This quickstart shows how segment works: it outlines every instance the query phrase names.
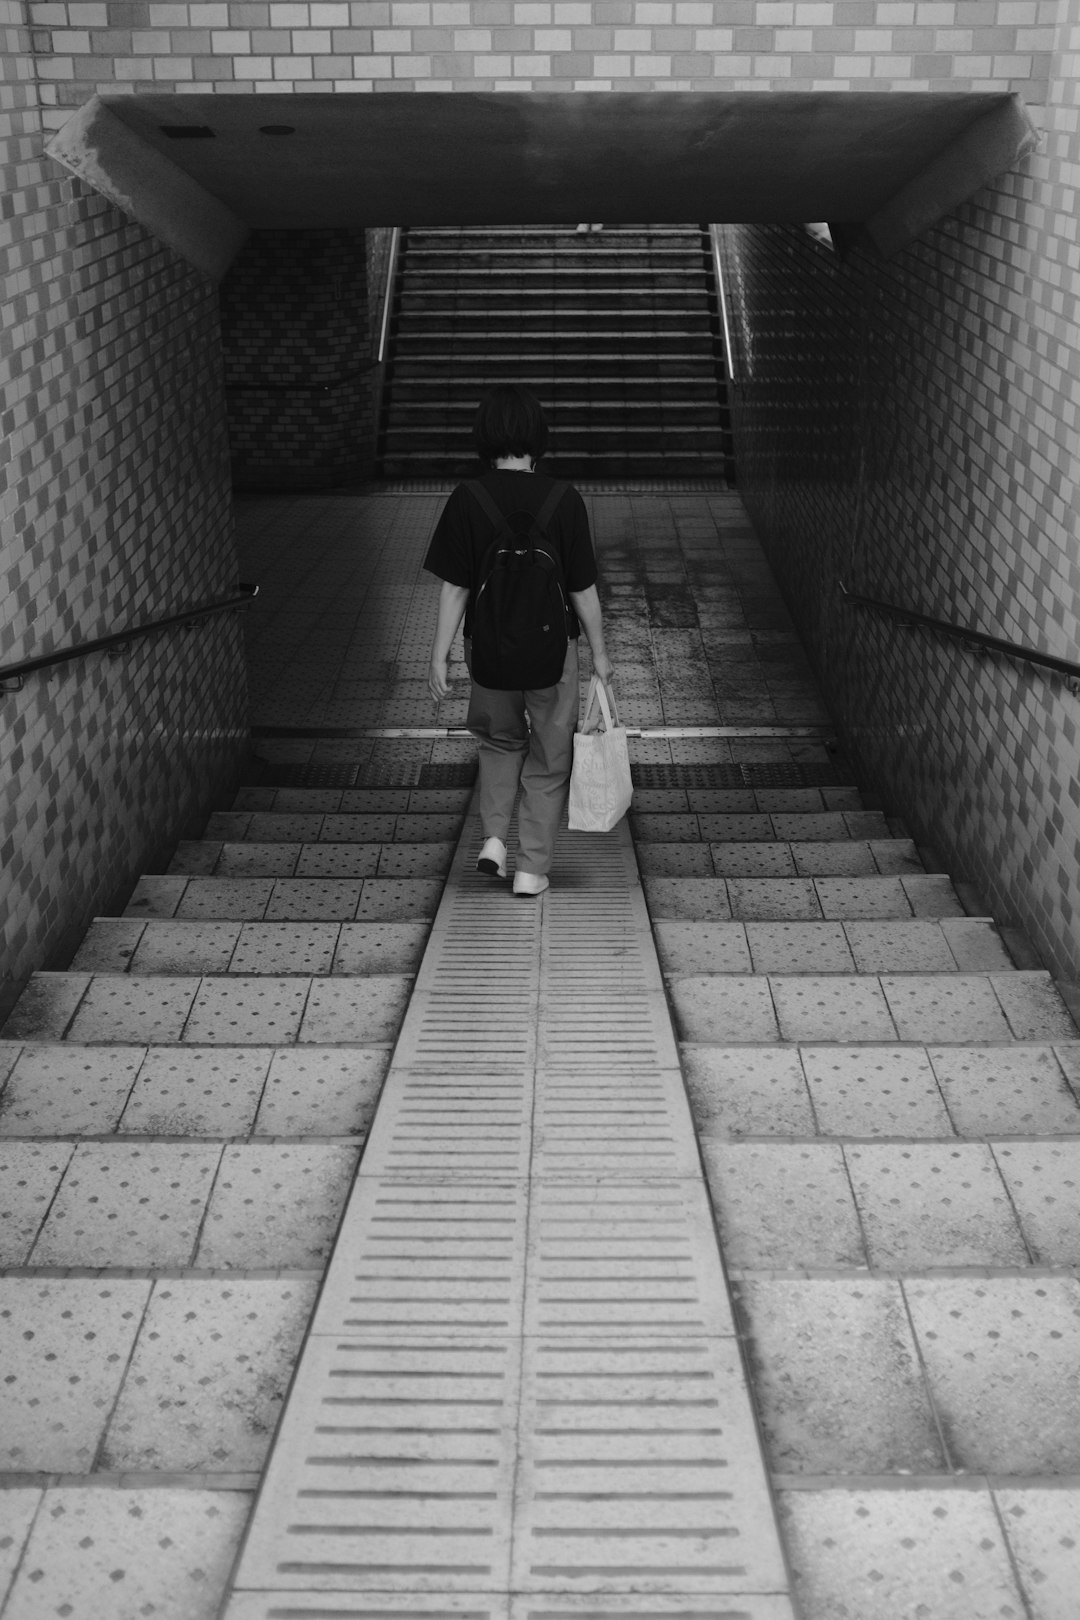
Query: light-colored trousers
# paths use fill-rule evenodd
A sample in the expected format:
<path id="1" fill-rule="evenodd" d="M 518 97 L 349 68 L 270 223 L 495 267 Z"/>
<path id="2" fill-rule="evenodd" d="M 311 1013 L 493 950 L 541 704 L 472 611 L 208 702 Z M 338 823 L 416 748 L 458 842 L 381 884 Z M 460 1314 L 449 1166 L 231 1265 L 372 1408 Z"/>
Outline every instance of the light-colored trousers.
<path id="1" fill-rule="evenodd" d="M 472 684 L 466 724 L 479 743 L 479 796 L 483 836 L 506 840 L 519 783 L 522 795 L 518 813 L 518 848 L 516 870 L 543 876 L 550 870 L 556 836 L 567 797 L 579 707 L 578 642 L 571 638 L 560 681 L 553 687 L 522 691 L 495 690 Z M 466 661 L 471 667 L 471 649 L 466 643 Z"/>

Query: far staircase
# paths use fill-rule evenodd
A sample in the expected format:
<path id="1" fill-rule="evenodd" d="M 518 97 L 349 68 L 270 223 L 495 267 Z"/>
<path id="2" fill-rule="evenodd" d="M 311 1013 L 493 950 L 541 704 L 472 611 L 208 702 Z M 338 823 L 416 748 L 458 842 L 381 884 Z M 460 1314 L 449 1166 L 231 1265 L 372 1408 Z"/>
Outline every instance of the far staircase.
<path id="1" fill-rule="evenodd" d="M 470 429 L 480 394 L 491 384 L 513 380 L 532 388 L 546 408 L 552 429 L 550 470 L 572 478 L 703 477 L 732 481 L 733 465 L 724 383 L 724 365 L 708 226 L 609 226 L 589 234 L 568 226 L 411 229 L 403 233 L 393 300 L 391 339 L 379 442 L 380 469 L 386 477 L 463 475 L 476 467 Z"/>

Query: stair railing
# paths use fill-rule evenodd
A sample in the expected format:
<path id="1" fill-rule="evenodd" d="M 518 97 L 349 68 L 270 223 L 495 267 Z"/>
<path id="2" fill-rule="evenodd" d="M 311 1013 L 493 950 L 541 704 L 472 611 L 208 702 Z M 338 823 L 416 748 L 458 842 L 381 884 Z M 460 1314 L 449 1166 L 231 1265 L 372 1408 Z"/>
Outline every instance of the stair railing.
<path id="1" fill-rule="evenodd" d="M 720 225 L 710 224 L 709 228 L 714 272 L 717 290 L 717 298 L 722 327 L 725 356 L 726 377 L 731 384 L 736 382 L 735 359 L 728 314 L 720 237 Z"/>
<path id="2" fill-rule="evenodd" d="M 41 669 L 63 664 L 94 653 L 103 651 L 116 653 L 126 649 L 131 642 L 162 630 L 191 623 L 217 614 L 242 610 L 250 606 L 260 589 L 256 584 L 240 583 L 235 595 L 214 600 L 186 610 L 87 641 L 76 643 L 27 660 L 0 667 L 0 683 L 14 681 L 14 685 L 0 684 L 0 692 L 13 693 L 21 690 L 26 676 Z"/>
<path id="3" fill-rule="evenodd" d="M 918 610 L 903 607 L 848 590 L 843 581 L 838 581 L 839 592 L 844 605 L 869 610 L 912 627 L 926 628 L 965 645 L 999 653 L 1052 671 L 1064 677 L 1073 690 L 1080 690 L 1080 662 L 1071 661 L 1034 648 L 926 614 Z"/>
<path id="4" fill-rule="evenodd" d="M 389 333 L 392 315 L 394 288 L 400 246 L 401 228 L 396 226 L 392 229 L 383 296 L 379 341 L 375 363 L 380 365 L 385 362 L 389 339 Z"/>

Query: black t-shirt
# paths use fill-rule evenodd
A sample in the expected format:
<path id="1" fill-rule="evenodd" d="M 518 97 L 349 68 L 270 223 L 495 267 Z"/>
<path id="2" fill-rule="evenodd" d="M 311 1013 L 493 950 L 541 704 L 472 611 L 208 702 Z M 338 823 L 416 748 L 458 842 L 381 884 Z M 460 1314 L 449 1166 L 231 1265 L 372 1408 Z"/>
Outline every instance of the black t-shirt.
<path id="1" fill-rule="evenodd" d="M 464 635 L 471 634 L 471 598 L 477 586 L 479 570 L 494 533 L 492 522 L 463 483 L 452 491 L 437 524 L 423 566 L 443 581 L 470 589 L 470 601 L 466 609 Z M 559 555 L 568 592 L 581 592 L 597 582 L 597 571 L 585 505 L 578 491 L 569 484 L 546 528 L 548 539 Z M 481 481 L 499 508 L 508 515 L 524 511 L 539 513 L 555 481 L 542 474 L 502 469 L 489 473 Z M 579 636 L 579 624 L 570 606 L 570 635 Z"/>

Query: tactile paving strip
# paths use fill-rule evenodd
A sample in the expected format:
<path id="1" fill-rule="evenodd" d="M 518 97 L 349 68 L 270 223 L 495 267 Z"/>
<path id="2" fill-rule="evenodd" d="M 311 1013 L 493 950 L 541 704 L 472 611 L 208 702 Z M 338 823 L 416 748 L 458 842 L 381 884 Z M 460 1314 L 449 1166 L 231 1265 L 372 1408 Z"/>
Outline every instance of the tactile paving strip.
<path id="1" fill-rule="evenodd" d="M 546 1620 L 564 1615 L 725 1620 L 791 1620 L 782 1555 L 652 937 L 626 825 L 607 837 L 562 834 L 550 889 L 539 901 L 514 899 L 508 885 L 475 873 L 480 825 L 470 816 L 461 838 L 240 1563 L 227 1620 L 267 1620 L 276 1615 L 450 1615 Z"/>

